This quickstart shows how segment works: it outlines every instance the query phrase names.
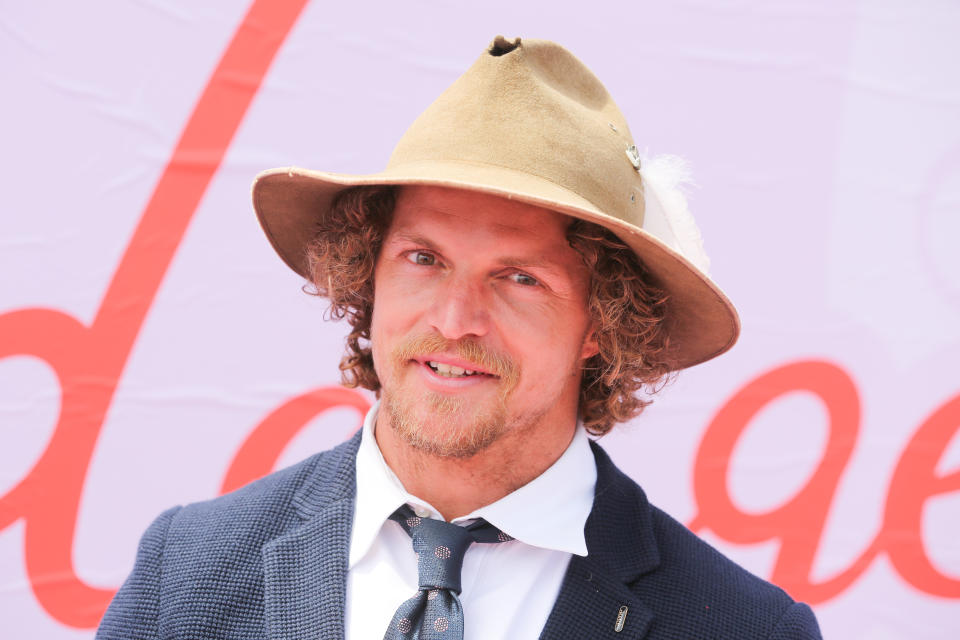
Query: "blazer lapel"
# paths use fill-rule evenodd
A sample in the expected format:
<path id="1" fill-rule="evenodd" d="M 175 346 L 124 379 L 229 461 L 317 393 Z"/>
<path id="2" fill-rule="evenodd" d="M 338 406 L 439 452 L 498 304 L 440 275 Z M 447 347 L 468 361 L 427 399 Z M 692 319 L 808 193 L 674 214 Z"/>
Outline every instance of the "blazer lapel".
<path id="1" fill-rule="evenodd" d="M 265 612 L 268 637 L 272 640 L 293 640 L 308 637 L 324 640 L 342 640 L 344 636 L 344 616 L 349 549 L 355 500 L 355 456 L 360 437 L 359 432 L 354 438 L 320 458 L 314 471 L 306 478 L 292 500 L 302 523 L 265 544 L 262 550 L 265 590 Z"/>
<path id="2" fill-rule="evenodd" d="M 588 550 L 588 557 L 573 556 L 561 587 L 557 600 L 541 635 L 542 640 L 579 640 L 583 639 L 638 640 L 646 635 L 653 620 L 653 613 L 628 587 L 641 576 L 656 569 L 660 561 L 652 526 L 648 503 L 642 491 L 635 483 L 619 471 L 601 448 L 591 442 L 597 465 L 598 476 L 593 508 L 585 526 L 585 534 Z"/>

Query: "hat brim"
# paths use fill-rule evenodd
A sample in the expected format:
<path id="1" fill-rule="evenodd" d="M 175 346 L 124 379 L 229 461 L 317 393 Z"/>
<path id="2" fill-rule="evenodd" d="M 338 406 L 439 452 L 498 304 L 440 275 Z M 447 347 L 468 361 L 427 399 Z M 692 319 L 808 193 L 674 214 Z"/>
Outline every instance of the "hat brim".
<path id="1" fill-rule="evenodd" d="M 253 205 L 260 223 L 272 246 L 288 266 L 303 277 L 308 278 L 306 248 L 315 236 L 317 218 L 328 211 L 337 194 L 345 188 L 368 185 L 430 185 L 475 191 L 524 202 L 602 225 L 613 232 L 631 247 L 645 265 L 656 284 L 668 293 L 666 316 L 671 354 L 679 369 L 690 367 L 718 356 L 731 348 L 739 335 L 740 321 L 734 306 L 716 284 L 678 253 L 644 230 L 606 214 L 585 199 L 557 184 L 530 174 L 496 166 L 465 163 L 422 162 L 367 175 L 352 175 L 323 172 L 294 167 L 267 170 L 257 175 L 252 187 Z"/>

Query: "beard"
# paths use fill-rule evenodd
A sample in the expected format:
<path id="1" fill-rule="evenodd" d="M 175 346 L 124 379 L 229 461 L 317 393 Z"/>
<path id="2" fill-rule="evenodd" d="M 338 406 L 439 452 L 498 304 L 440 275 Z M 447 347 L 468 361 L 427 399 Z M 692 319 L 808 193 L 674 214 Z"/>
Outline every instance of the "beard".
<path id="1" fill-rule="evenodd" d="M 533 417 L 510 417 L 508 409 L 508 401 L 519 380 L 520 369 L 509 355 L 497 352 L 474 340 L 449 341 L 435 334 L 411 337 L 396 347 L 390 355 L 391 378 L 396 382 L 383 387 L 382 404 L 389 417 L 391 428 L 400 439 L 415 449 L 434 456 L 449 458 L 468 458 L 486 449 L 502 436 Z M 495 376 L 498 387 L 496 397 L 482 404 L 426 389 L 409 389 L 404 383 L 405 377 L 410 375 L 411 360 L 419 356 L 442 351 L 456 353 L 458 357 Z"/>

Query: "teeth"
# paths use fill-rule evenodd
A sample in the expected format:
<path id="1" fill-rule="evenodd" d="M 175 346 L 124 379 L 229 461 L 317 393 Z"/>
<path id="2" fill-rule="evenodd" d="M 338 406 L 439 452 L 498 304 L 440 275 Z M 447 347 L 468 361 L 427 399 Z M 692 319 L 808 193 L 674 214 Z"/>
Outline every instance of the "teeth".
<path id="1" fill-rule="evenodd" d="M 466 369 L 456 366 L 434 361 L 428 361 L 427 364 L 439 374 L 445 377 L 461 377 L 478 374 L 476 371 Z"/>

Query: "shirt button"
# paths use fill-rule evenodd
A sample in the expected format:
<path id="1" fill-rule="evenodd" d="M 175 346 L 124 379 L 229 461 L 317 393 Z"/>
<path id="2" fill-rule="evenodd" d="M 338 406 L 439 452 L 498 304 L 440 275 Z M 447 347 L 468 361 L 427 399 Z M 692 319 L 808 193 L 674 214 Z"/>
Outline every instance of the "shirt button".
<path id="1" fill-rule="evenodd" d="M 427 518 L 431 516 L 431 512 L 427 509 L 421 506 L 416 506 L 414 509 L 415 514 L 419 517 L 423 518 Z"/>

